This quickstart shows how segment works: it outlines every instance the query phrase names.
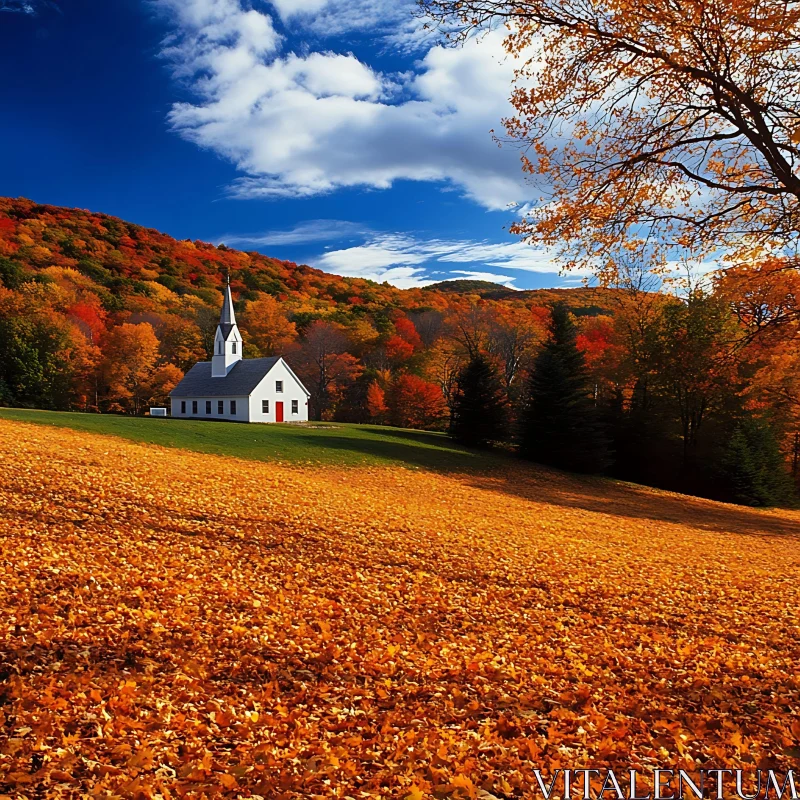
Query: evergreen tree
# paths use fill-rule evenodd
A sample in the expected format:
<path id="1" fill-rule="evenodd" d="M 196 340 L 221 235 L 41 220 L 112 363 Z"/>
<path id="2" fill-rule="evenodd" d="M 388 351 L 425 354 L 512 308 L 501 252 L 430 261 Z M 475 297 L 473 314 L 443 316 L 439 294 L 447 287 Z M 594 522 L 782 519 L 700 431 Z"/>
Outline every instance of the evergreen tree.
<path id="1" fill-rule="evenodd" d="M 521 413 L 519 442 L 521 455 L 535 461 L 573 471 L 594 473 L 604 471 L 610 464 L 609 444 L 605 436 L 598 411 L 590 395 L 590 382 L 583 355 L 576 345 L 577 331 L 566 306 L 561 302 L 552 306 L 549 337 L 536 359 L 531 373 L 525 405 Z"/>
<path id="2" fill-rule="evenodd" d="M 453 403 L 450 432 L 455 440 L 465 445 L 473 447 L 485 447 L 495 442 L 504 440 L 508 434 L 508 412 L 506 396 L 500 377 L 492 365 L 484 356 L 479 354 L 472 358 L 458 376 Z"/>
<path id="3" fill-rule="evenodd" d="M 771 427 L 765 420 L 750 417 L 740 422 L 735 429 L 724 451 L 721 466 L 721 476 L 726 498 L 745 505 L 756 506 L 777 506 L 791 504 L 796 498 L 792 480 L 787 470 L 785 460 Z"/>

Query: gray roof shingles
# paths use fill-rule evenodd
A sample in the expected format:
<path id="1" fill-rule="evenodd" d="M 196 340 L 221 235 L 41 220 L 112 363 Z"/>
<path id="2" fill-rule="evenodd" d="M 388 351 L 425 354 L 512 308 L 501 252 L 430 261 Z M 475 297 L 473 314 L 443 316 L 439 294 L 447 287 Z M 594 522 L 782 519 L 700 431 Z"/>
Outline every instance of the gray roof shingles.
<path id="1" fill-rule="evenodd" d="M 170 394 L 174 397 L 240 397 L 250 395 L 260 382 L 280 359 L 279 357 L 247 359 L 238 361 L 225 377 L 212 377 L 212 362 L 201 362 L 194 365 Z"/>

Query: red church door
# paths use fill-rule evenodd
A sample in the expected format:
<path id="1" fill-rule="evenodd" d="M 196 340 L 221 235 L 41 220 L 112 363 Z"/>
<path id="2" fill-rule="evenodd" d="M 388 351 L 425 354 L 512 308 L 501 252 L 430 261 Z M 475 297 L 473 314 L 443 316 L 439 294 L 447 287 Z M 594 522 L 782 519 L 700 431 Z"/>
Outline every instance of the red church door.
<path id="1" fill-rule="evenodd" d="M 284 421 L 284 402 L 276 402 L 275 407 L 276 405 L 276 422 L 281 423 Z"/>

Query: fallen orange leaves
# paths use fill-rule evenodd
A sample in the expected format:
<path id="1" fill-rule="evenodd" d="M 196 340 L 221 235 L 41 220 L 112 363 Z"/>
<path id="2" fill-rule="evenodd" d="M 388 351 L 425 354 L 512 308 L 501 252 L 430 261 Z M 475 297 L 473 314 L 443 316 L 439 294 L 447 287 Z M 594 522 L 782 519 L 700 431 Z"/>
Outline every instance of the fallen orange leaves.
<path id="1" fill-rule="evenodd" d="M 797 763 L 800 696 L 798 629 L 800 514 L 754 511 L 602 482 L 581 482 L 521 465 L 505 474 L 438 475 L 403 469 L 340 470 L 245 462 L 139 445 L 66 431 L 0 421 L 0 793 L 16 797 L 399 797 L 532 797 L 536 786 L 533 769 L 604 767 L 790 766 Z"/>

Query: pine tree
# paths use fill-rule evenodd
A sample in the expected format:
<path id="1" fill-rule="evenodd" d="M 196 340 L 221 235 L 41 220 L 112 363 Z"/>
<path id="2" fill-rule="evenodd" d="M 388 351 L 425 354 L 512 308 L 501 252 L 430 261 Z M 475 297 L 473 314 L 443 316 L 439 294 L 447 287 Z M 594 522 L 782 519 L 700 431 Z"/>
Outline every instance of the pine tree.
<path id="1" fill-rule="evenodd" d="M 549 337 L 536 359 L 531 373 L 525 405 L 520 416 L 519 446 L 521 455 L 534 461 L 568 470 L 592 473 L 601 472 L 611 464 L 608 441 L 605 436 L 598 411 L 590 395 L 590 381 L 584 358 L 576 343 L 577 331 L 566 306 L 561 302 L 552 306 Z"/>
<path id="2" fill-rule="evenodd" d="M 791 504 L 796 498 L 792 480 L 777 440 L 769 424 L 760 418 L 749 418 L 740 422 L 732 434 L 723 455 L 721 469 L 723 486 L 728 498 L 738 503 L 753 506 L 777 506 Z"/>
<path id="3" fill-rule="evenodd" d="M 459 374 L 453 402 L 450 431 L 455 440 L 467 446 L 476 447 L 486 447 L 495 442 L 504 440 L 508 434 L 508 415 L 507 400 L 500 377 L 494 367 L 484 356 L 479 354 L 472 358 Z"/>

